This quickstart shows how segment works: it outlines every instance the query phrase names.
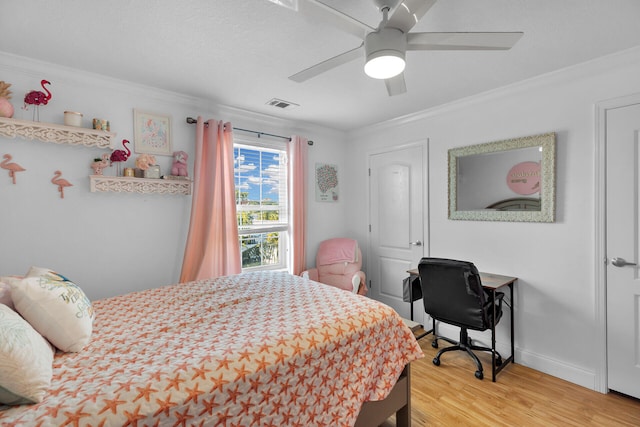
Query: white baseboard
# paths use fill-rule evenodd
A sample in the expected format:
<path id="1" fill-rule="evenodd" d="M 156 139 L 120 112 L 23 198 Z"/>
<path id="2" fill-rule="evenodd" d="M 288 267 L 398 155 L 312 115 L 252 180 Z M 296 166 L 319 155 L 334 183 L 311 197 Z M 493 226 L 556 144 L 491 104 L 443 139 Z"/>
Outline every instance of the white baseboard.
<path id="1" fill-rule="evenodd" d="M 583 368 L 571 365 L 549 357 L 524 350 L 517 347 L 515 349 L 515 363 L 522 365 L 541 372 L 573 383 L 598 392 L 596 385 L 596 374 Z M 443 323 L 438 323 L 437 327 L 437 331 L 439 335 L 458 340 L 459 338 L 459 328 L 454 326 Z M 490 335 L 485 332 L 481 333 L 474 331 L 469 332 L 474 342 L 479 341 L 485 345 L 490 346 Z M 496 342 L 496 348 L 500 354 L 504 357 L 510 354 L 510 343 L 506 342 Z M 508 375 L 508 367 L 498 375 Z"/>
<path id="2" fill-rule="evenodd" d="M 516 363 L 559 378 L 584 387 L 595 391 L 599 391 L 596 386 L 596 374 L 583 368 L 571 365 L 544 355 L 537 354 L 516 348 Z"/>

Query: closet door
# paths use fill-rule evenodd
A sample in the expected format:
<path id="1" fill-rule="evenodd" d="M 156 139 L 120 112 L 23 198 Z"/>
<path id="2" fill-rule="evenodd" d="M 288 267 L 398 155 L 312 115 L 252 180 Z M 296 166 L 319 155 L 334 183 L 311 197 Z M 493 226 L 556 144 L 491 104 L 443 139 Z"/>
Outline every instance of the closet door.
<path id="1" fill-rule="evenodd" d="M 608 388 L 640 399 L 640 269 L 639 265 L 640 261 L 640 104 L 627 106 L 608 110 L 606 118 L 606 208 L 607 269 L 606 271 Z"/>

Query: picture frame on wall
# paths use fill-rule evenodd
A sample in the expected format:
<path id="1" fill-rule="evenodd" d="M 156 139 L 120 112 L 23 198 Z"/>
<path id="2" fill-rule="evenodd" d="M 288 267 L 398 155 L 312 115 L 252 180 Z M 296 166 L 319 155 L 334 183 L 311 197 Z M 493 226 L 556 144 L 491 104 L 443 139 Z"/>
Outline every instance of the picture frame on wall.
<path id="1" fill-rule="evenodd" d="M 172 137 L 171 116 L 134 109 L 134 151 L 141 154 L 145 153 L 149 154 L 170 156 L 173 154 L 172 147 Z"/>
<path id="2" fill-rule="evenodd" d="M 339 191 L 338 166 L 333 164 L 319 163 L 315 163 L 315 198 L 317 202 L 339 202 Z"/>

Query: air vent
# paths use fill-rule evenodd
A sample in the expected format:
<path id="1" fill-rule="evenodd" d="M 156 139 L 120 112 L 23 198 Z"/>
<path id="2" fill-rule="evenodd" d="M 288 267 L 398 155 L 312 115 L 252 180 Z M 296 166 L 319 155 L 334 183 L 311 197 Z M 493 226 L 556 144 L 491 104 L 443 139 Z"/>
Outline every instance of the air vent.
<path id="1" fill-rule="evenodd" d="M 296 107 L 300 106 L 299 105 L 288 101 L 281 100 L 281 99 L 274 98 L 270 100 L 265 104 L 272 106 L 283 109 L 290 109 Z"/>

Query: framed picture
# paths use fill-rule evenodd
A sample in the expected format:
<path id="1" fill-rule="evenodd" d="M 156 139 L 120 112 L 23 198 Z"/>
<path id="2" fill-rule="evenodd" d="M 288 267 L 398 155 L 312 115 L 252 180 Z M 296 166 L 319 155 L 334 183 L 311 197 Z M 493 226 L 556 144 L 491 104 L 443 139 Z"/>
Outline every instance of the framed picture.
<path id="1" fill-rule="evenodd" d="M 172 156 L 171 116 L 152 113 L 134 109 L 134 151 L 137 153 L 145 153 L 157 155 L 163 155 Z"/>
<path id="2" fill-rule="evenodd" d="M 315 191 L 316 201 L 321 202 L 338 202 L 339 198 L 338 177 L 338 169 L 337 165 L 318 163 L 315 164 Z"/>

